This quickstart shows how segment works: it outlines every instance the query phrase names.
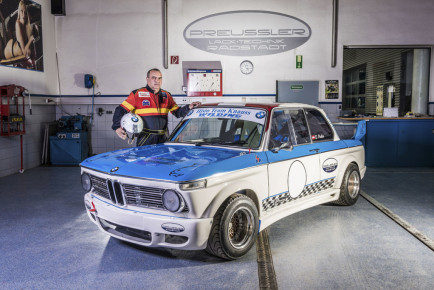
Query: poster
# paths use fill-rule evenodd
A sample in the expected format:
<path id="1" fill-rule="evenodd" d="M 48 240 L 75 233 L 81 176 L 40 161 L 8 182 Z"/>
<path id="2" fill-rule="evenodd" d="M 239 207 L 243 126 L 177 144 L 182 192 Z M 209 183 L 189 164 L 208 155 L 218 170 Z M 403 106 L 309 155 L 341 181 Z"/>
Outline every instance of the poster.
<path id="1" fill-rule="evenodd" d="M 27 0 L 0 0 L 0 65 L 25 69 L 40 71 L 44 71 L 43 63 L 42 32 L 41 5 L 35 2 Z"/>
<path id="2" fill-rule="evenodd" d="M 339 81 L 337 80 L 326 80 L 325 83 L 325 98 L 328 99 L 338 99 L 339 93 Z"/>

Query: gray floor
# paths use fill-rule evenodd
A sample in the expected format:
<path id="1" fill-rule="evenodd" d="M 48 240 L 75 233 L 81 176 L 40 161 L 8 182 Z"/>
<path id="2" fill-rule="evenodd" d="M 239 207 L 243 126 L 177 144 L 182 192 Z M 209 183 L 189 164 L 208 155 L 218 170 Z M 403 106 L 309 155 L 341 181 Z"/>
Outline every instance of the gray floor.
<path id="1" fill-rule="evenodd" d="M 84 209 L 78 167 L 40 167 L 0 179 L 0 289 L 52 289 L 117 288 L 140 289 L 259 289 L 256 253 L 254 249 L 240 260 L 228 262 L 210 256 L 203 251 L 180 251 L 142 248 L 110 238 L 100 231 L 89 221 Z M 269 227 L 269 237 L 277 280 L 280 289 L 434 289 L 434 252 L 423 244 L 361 197 L 357 204 L 351 207 L 319 206 L 286 218 Z M 362 186 L 364 192 L 383 204 L 433 240 L 434 237 L 434 168 L 424 169 L 381 169 L 369 168 Z"/>

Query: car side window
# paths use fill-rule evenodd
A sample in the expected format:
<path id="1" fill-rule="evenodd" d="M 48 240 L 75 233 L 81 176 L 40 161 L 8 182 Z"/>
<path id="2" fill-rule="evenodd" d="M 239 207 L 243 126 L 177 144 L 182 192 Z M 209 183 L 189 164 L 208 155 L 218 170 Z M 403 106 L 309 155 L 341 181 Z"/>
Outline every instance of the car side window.
<path id="1" fill-rule="evenodd" d="M 288 145 L 298 145 L 308 143 L 310 143 L 309 133 L 306 121 L 304 115 L 303 110 L 275 110 L 272 117 L 271 124 L 271 128 L 269 145 L 269 149 L 275 148 L 280 146 L 285 143 L 288 143 Z"/>
<path id="2" fill-rule="evenodd" d="M 323 115 L 317 110 L 313 109 L 306 109 L 306 114 L 307 122 L 308 122 L 311 133 L 312 141 L 315 142 L 328 141 L 333 140 L 333 131 Z"/>

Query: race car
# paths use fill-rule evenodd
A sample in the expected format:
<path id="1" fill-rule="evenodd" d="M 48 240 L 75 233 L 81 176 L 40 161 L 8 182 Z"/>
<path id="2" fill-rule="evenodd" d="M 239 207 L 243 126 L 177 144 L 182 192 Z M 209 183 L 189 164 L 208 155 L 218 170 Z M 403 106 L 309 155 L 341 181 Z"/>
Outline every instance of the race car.
<path id="1" fill-rule="evenodd" d="M 364 121 L 359 122 L 353 139 L 341 140 L 322 109 L 311 105 L 292 103 L 248 104 L 234 104 L 219 103 L 202 105 L 191 110 L 172 132 L 166 143 L 124 149 L 92 156 L 81 163 L 81 180 L 85 191 L 84 202 L 89 219 L 101 230 L 111 236 L 128 242 L 148 247 L 163 247 L 190 250 L 206 250 L 210 253 L 223 259 L 234 260 L 246 254 L 254 245 L 258 233 L 279 220 L 302 210 L 321 204 L 353 205 L 359 197 L 361 182 L 366 170 L 364 148 L 361 141 L 367 128 Z"/>

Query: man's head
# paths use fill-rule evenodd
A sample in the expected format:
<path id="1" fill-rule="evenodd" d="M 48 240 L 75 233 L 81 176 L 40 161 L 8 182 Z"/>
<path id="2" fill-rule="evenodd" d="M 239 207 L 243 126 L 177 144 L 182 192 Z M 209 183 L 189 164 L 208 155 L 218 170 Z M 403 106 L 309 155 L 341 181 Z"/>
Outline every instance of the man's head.
<path id="1" fill-rule="evenodd" d="M 147 76 L 146 81 L 147 79 L 147 85 L 156 93 L 161 89 L 162 81 L 162 75 L 159 69 L 153 68 L 155 69 L 152 69 L 147 72 Z"/>

